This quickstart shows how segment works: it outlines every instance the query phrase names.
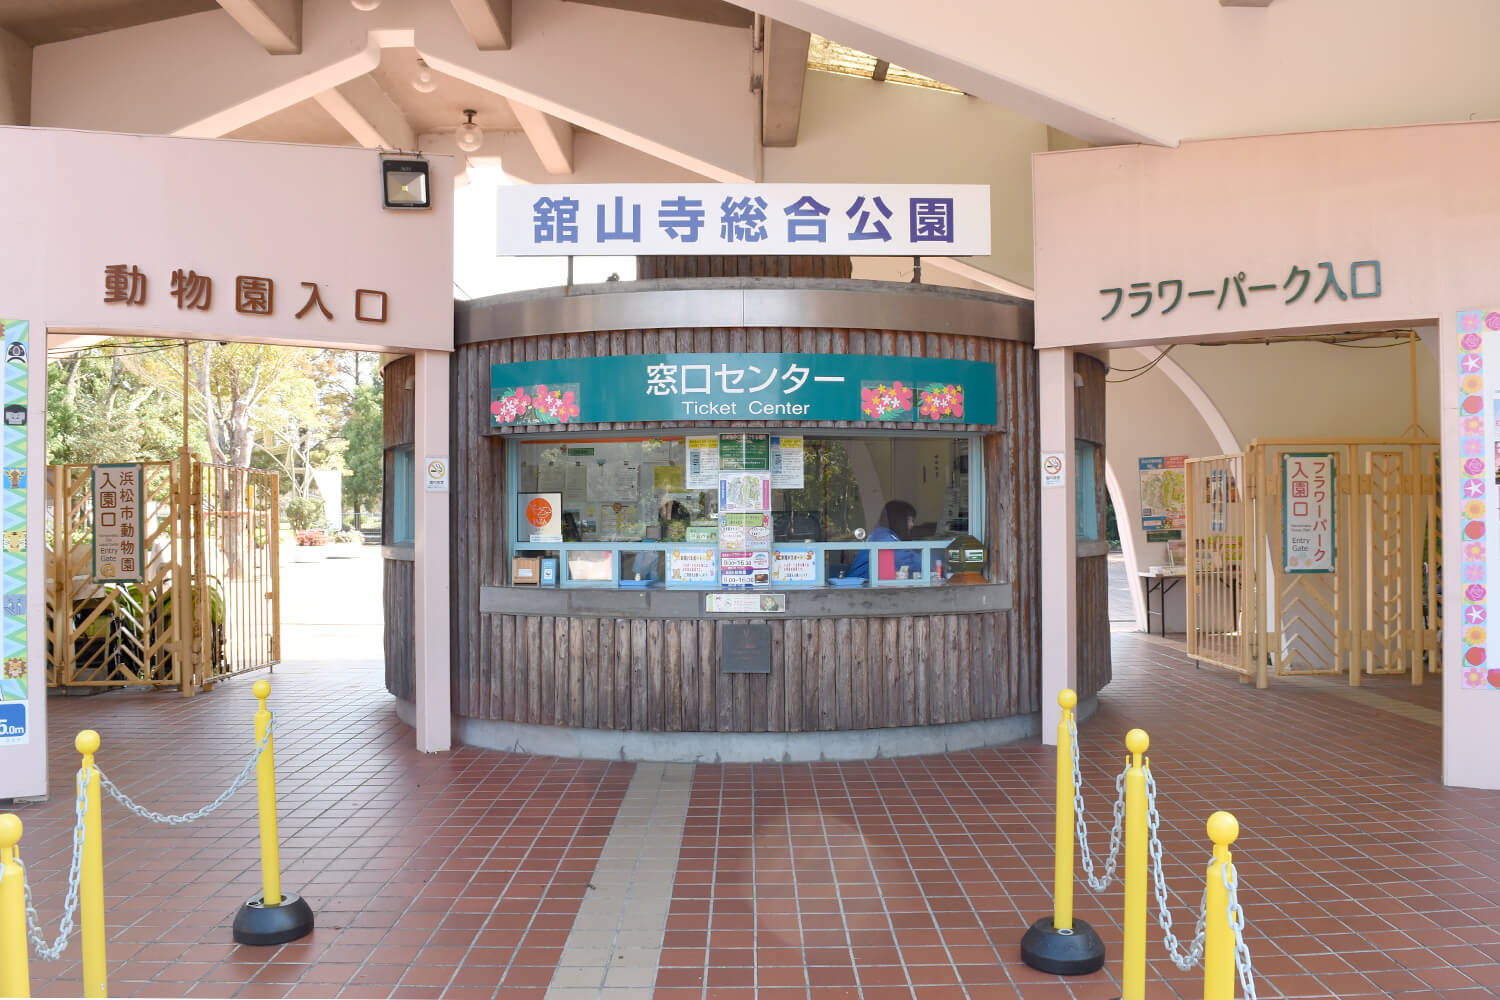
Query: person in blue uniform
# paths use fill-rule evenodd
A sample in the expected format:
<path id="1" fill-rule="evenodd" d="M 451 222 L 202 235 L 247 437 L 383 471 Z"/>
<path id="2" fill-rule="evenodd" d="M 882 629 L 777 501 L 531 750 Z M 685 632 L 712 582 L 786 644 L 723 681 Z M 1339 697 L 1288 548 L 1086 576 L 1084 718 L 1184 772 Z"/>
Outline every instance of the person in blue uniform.
<path id="1" fill-rule="evenodd" d="M 909 539 L 916 522 L 916 510 L 909 502 L 891 499 L 883 508 L 876 527 L 869 533 L 868 542 L 885 542 Z M 901 578 L 901 568 L 906 568 L 906 578 L 917 578 L 921 571 L 921 550 L 899 550 L 879 550 L 877 562 L 881 580 Z M 855 557 L 847 573 L 851 577 L 869 578 L 869 560 L 866 552 L 860 551 Z"/>

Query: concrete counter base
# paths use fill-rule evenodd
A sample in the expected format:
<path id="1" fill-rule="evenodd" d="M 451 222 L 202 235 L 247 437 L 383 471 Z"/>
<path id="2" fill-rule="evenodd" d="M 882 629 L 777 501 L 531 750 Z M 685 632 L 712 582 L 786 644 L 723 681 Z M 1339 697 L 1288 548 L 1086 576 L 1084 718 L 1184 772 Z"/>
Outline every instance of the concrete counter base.
<path id="1" fill-rule="evenodd" d="M 951 752 L 1019 741 L 1040 735 L 1040 712 L 998 719 L 939 725 L 828 732 L 776 733 L 653 732 L 587 729 L 453 717 L 454 741 L 492 749 L 565 758 L 686 763 L 780 763 L 875 759 Z M 416 706 L 409 700 L 397 699 L 397 717 L 411 726 Z M 1078 718 L 1087 719 L 1099 706 L 1095 695 L 1079 700 Z"/>

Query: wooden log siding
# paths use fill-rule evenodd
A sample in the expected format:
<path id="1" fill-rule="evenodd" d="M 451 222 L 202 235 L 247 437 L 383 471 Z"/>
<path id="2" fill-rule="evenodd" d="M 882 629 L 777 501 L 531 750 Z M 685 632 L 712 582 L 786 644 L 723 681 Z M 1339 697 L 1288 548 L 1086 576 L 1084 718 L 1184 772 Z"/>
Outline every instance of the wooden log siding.
<path id="1" fill-rule="evenodd" d="M 387 559 L 383 561 L 384 629 L 385 677 L 387 690 L 397 697 L 410 701 L 415 701 L 414 561 Z"/>
<path id="2" fill-rule="evenodd" d="M 415 658 L 414 612 L 414 561 L 385 559 L 383 572 L 384 645 L 387 689 L 401 699 L 414 700 Z M 384 385 L 382 531 L 392 523 L 392 448 L 414 443 L 414 393 L 406 384 L 414 377 L 415 359 L 409 356 L 392 360 L 382 371 Z"/>
<path id="3" fill-rule="evenodd" d="M 1081 697 L 1096 693 L 1112 680 L 1112 668 L 1108 604 L 1108 557 L 1103 555 L 1077 558 L 1076 588 L 1078 623 L 1077 653 L 1078 661 L 1077 691 Z M 1102 531 L 1106 521 L 1105 432 L 1106 364 L 1092 357 L 1075 354 L 1074 369 L 1084 383 L 1075 391 L 1075 438 L 1094 444 L 1097 523 Z"/>
<path id="4" fill-rule="evenodd" d="M 1040 700 L 1036 357 L 1030 344 L 977 337 L 847 329 L 698 329 L 593 332 L 507 339 L 460 346 L 452 357 L 451 541 L 452 547 L 452 687 L 454 712 L 466 717 L 593 728 L 663 731 L 806 731 L 970 721 L 1038 711 Z M 954 425 L 943 429 L 981 434 L 988 490 L 985 532 L 990 578 L 1014 583 L 1014 610 L 986 614 L 772 621 L 772 672 L 768 675 L 727 675 L 719 673 L 720 622 L 705 620 L 639 620 L 481 613 L 480 587 L 507 585 L 505 449 L 511 437 L 533 438 L 550 432 L 543 426 L 499 434 L 489 427 L 490 366 L 519 361 L 648 353 L 719 351 L 837 353 L 960 358 L 996 364 L 999 434 L 994 426 Z M 646 432 L 670 435 L 692 422 L 650 424 L 606 422 L 566 426 L 566 432 Z M 809 433 L 850 423 L 748 421 L 735 427 L 788 427 Z"/>

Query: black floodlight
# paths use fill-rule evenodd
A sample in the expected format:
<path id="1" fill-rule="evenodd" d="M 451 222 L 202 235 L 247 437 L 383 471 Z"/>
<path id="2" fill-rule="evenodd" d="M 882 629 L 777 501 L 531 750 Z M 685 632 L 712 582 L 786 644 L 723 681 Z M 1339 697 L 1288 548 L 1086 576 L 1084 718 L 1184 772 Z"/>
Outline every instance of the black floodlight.
<path id="1" fill-rule="evenodd" d="M 381 159 L 384 207 L 392 209 L 414 209 L 425 210 L 431 208 L 431 201 L 428 168 L 428 162 L 420 159 Z"/>

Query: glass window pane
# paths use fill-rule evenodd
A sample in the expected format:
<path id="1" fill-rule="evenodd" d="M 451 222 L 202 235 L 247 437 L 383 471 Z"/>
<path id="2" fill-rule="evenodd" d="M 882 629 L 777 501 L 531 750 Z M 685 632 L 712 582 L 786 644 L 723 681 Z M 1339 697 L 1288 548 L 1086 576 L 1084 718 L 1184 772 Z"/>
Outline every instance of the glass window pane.
<path id="1" fill-rule="evenodd" d="M 1099 525 L 1095 473 L 1095 446 L 1089 442 L 1075 441 L 1075 456 L 1076 466 L 1075 485 L 1076 539 L 1094 541 L 1099 538 Z"/>

